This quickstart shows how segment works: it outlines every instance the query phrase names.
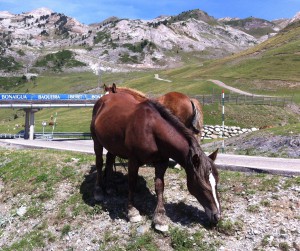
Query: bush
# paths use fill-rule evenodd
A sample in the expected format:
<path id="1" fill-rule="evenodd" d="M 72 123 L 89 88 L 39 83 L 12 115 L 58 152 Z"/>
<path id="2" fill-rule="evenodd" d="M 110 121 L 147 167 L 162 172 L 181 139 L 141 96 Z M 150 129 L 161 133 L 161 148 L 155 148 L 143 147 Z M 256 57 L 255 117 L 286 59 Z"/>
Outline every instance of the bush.
<path id="1" fill-rule="evenodd" d="M 50 54 L 48 54 L 43 58 L 35 63 L 34 67 L 50 67 L 52 70 L 57 71 L 61 71 L 62 67 L 66 67 L 69 68 L 81 66 L 86 66 L 86 64 L 74 59 L 74 53 L 68 50 L 63 50 L 56 53 Z"/>

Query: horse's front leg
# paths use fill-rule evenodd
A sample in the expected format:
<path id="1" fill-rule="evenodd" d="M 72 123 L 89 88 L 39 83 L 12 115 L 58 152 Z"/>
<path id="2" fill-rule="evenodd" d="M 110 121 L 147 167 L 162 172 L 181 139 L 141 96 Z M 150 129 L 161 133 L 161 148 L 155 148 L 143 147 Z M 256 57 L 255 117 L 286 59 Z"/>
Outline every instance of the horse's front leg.
<path id="1" fill-rule="evenodd" d="M 163 163 L 162 163 L 155 165 L 155 190 L 157 197 L 157 205 L 154 213 L 153 220 L 154 225 L 155 229 L 164 232 L 168 231 L 168 227 L 166 213 L 164 205 L 164 200 L 163 196 L 164 188 L 164 175 L 167 168 L 167 162 Z"/>
<path id="2" fill-rule="evenodd" d="M 139 212 L 134 206 L 134 194 L 136 186 L 137 181 L 138 173 L 139 166 L 137 162 L 131 159 L 129 159 L 128 164 L 128 182 L 129 186 L 128 201 L 128 218 L 130 222 L 138 222 L 142 220 L 142 218 Z"/>

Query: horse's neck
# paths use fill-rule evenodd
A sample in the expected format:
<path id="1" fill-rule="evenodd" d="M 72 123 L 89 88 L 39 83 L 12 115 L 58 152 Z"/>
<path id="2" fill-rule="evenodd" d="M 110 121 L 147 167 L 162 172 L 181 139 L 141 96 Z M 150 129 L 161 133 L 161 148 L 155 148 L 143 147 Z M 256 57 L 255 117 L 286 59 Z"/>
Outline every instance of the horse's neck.
<path id="1" fill-rule="evenodd" d="M 193 154 L 197 152 L 197 150 L 192 142 L 192 144 L 190 143 L 188 139 L 181 139 L 180 143 L 175 145 L 177 146 L 176 147 L 177 151 L 173 152 L 174 155 L 170 157 L 173 159 L 187 170 L 190 162 L 190 158 L 192 154 L 193 157 Z"/>

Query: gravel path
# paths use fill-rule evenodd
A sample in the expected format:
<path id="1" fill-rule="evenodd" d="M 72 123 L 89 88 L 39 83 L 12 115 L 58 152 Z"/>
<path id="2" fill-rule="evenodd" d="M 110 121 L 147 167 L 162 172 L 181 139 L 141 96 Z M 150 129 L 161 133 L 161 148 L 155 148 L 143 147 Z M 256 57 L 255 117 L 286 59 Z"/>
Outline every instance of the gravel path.
<path id="1" fill-rule="evenodd" d="M 154 78 L 158 80 L 168 82 L 173 82 L 171 80 L 163 79 L 159 77 L 159 74 L 154 74 Z"/>

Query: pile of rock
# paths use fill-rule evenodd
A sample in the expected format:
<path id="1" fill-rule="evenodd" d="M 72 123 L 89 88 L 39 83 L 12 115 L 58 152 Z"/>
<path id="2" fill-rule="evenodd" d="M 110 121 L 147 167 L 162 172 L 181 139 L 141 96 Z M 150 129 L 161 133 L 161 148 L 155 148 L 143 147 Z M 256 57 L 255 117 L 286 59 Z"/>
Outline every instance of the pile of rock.
<path id="1" fill-rule="evenodd" d="M 237 126 L 224 126 L 224 133 L 223 131 L 223 127 L 218 125 L 205 125 L 202 134 L 202 138 L 207 139 L 226 138 L 228 138 L 240 135 L 241 134 L 248 133 L 259 130 L 258 128 L 241 128 Z"/>

